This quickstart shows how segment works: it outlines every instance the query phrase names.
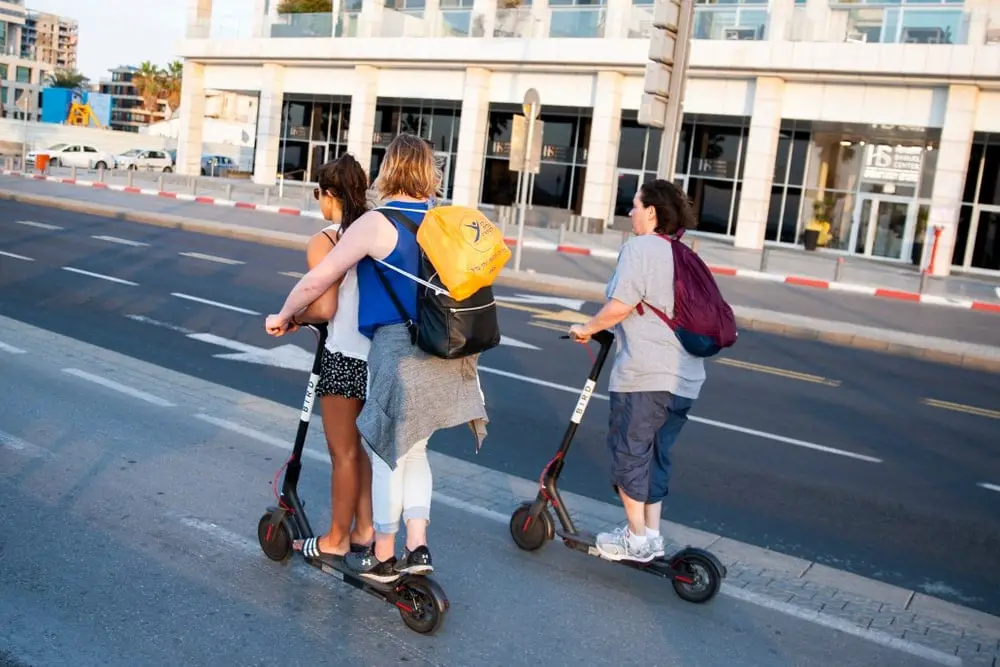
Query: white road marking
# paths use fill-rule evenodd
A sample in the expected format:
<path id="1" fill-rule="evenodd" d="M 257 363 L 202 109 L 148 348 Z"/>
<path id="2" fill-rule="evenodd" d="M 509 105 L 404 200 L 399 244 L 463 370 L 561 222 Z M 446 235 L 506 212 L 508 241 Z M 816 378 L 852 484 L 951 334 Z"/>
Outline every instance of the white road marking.
<path id="1" fill-rule="evenodd" d="M 171 293 L 171 295 L 175 297 L 192 301 L 225 309 L 250 315 L 259 315 L 261 314 L 255 311 L 234 306 L 181 293 Z"/>
<path id="2" fill-rule="evenodd" d="M 174 404 L 161 398 L 148 393 L 128 386 L 115 381 L 74 368 L 65 368 L 61 371 L 66 373 L 133 397 L 160 407 L 174 407 Z"/>
<path id="3" fill-rule="evenodd" d="M 279 274 L 285 276 L 297 279 L 301 279 L 305 274 L 298 272 L 288 271 L 290 272 L 279 272 Z"/>
<path id="4" fill-rule="evenodd" d="M 176 325 L 159 321 L 142 315 L 134 314 L 126 314 L 125 317 L 131 320 L 175 331 L 180 333 L 187 334 L 195 333 L 192 330 Z"/>
<path id="5" fill-rule="evenodd" d="M 506 336 L 502 336 L 499 344 L 518 348 L 534 350 L 540 350 L 541 348 L 531 344 L 515 339 Z"/>
<path id="6" fill-rule="evenodd" d="M 240 265 L 245 264 L 245 262 L 212 255 L 205 254 L 194 252 L 180 252 L 179 255 L 191 258 L 204 260 L 222 264 L 233 265 Z"/>
<path id="7" fill-rule="evenodd" d="M 964 663 L 960 657 L 940 651 L 875 630 L 865 629 L 848 620 L 832 616 L 776 600 L 765 595 L 740 588 L 724 582 L 719 592 L 724 595 L 766 608 L 854 636 L 890 648 L 948 666 L 960 667 Z"/>
<path id="8" fill-rule="evenodd" d="M 62 230 L 63 227 L 46 223 L 42 223 L 33 221 L 23 220 L 19 220 L 14 223 L 22 225 L 32 227 L 49 230 Z"/>
<path id="9" fill-rule="evenodd" d="M 50 458 L 54 455 L 47 450 L 6 432 L 0 431 L 0 449 L 6 449 L 14 451 L 24 455 L 39 458 Z"/>
<path id="10" fill-rule="evenodd" d="M 245 353 L 256 352 L 260 351 L 260 348 L 208 333 L 192 333 L 187 336 L 194 340 Z"/>
<path id="11" fill-rule="evenodd" d="M 25 350 L 0 342 L 0 351 L 2 351 L 14 354 L 26 354 Z"/>
<path id="12" fill-rule="evenodd" d="M 224 419 L 214 417 L 203 413 L 193 415 L 200 420 L 218 427 L 258 441 L 290 452 L 293 447 L 293 443 L 241 425 Z M 329 455 L 320 453 L 309 449 L 304 449 L 303 456 L 322 462 L 329 463 Z"/>
<path id="13" fill-rule="evenodd" d="M 102 274 L 90 272 L 84 270 L 66 266 L 61 269 L 74 273 L 121 284 L 132 286 L 137 286 L 138 283 Z"/>
<path id="14" fill-rule="evenodd" d="M 0 256 L 3 256 L 24 261 L 35 261 L 34 259 L 29 257 L 17 254 L 4 251 L 0 251 Z"/>
<path id="15" fill-rule="evenodd" d="M 136 247 L 145 247 L 150 244 L 130 240 L 112 236 L 98 235 L 92 235 L 91 238 L 118 244 Z"/>
<path id="16" fill-rule="evenodd" d="M 694 416 L 688 416 L 690 421 L 737 432 L 791 445 L 872 463 L 882 463 L 881 459 L 857 453 L 825 446 L 810 442 L 705 418 Z M 501 376 L 578 395 L 582 392 L 582 387 L 571 387 L 489 367 L 479 366 L 479 371 Z M 602 400 L 609 400 L 608 396 L 594 392 L 592 398 Z"/>
<path id="17" fill-rule="evenodd" d="M 978 484 L 981 488 L 997 492 L 1000 492 L 1000 485 L 983 482 Z"/>

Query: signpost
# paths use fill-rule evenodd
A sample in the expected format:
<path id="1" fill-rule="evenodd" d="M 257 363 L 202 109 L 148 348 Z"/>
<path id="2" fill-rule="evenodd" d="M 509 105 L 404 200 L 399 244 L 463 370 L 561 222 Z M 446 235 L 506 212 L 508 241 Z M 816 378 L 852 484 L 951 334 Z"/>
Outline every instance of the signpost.
<path id="1" fill-rule="evenodd" d="M 540 112 L 540 99 L 537 89 L 531 88 L 525 93 L 522 106 L 525 115 L 515 115 L 512 130 L 510 152 L 509 169 L 519 172 L 517 194 L 519 213 L 518 233 L 514 256 L 514 271 L 520 270 L 521 256 L 529 187 L 526 176 L 539 173 L 542 148 L 543 122 L 537 119 Z"/>

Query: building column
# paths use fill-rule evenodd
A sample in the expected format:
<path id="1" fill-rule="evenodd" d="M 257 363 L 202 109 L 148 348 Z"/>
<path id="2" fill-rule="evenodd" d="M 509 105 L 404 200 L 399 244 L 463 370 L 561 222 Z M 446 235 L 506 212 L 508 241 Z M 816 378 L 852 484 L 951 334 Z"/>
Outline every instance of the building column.
<path id="1" fill-rule="evenodd" d="M 188 6 L 186 28 L 186 37 L 189 39 L 206 39 L 210 37 L 213 0 L 188 0 Z"/>
<path id="2" fill-rule="evenodd" d="M 185 59 L 183 65 L 181 97 L 179 107 L 180 118 L 176 162 L 176 170 L 180 175 L 199 176 L 201 172 L 201 162 L 206 99 L 204 83 L 206 65 Z"/>
<path id="3" fill-rule="evenodd" d="M 270 37 L 270 18 L 268 14 L 269 4 L 273 5 L 276 3 L 269 3 L 268 0 L 253 0 L 253 38 L 263 38 Z"/>
<path id="4" fill-rule="evenodd" d="M 795 30 L 794 22 L 796 17 L 794 0 L 771 0 L 769 11 L 769 19 L 767 29 L 766 39 L 770 41 L 787 41 L 791 39 Z"/>
<path id="5" fill-rule="evenodd" d="M 624 76 L 617 72 L 603 71 L 598 73 L 588 149 L 581 215 L 587 218 L 595 218 L 607 223 L 611 214 L 611 201 L 616 186 L 615 171 L 618 159 L 619 142 L 621 131 L 621 101 Z"/>
<path id="6" fill-rule="evenodd" d="M 928 231 L 939 225 L 942 229 L 933 258 L 933 276 L 946 276 L 950 273 L 959 215 L 973 139 L 979 94 L 979 87 L 971 85 L 950 85 L 948 93 L 948 98 L 938 154 L 928 226 Z"/>
<path id="7" fill-rule="evenodd" d="M 784 80 L 772 77 L 757 77 L 755 84 L 754 101 L 748 137 L 744 150 L 746 154 L 734 241 L 735 248 L 761 249 L 764 243 L 781 122 L 784 90 Z"/>
<path id="8" fill-rule="evenodd" d="M 370 66 L 355 66 L 355 72 L 348 132 L 348 150 L 368 173 L 371 162 L 374 124 L 377 101 L 379 70 Z"/>
<path id="9" fill-rule="evenodd" d="M 480 68 L 466 68 L 465 83 L 461 111 L 453 190 L 452 203 L 456 205 L 477 208 L 480 202 L 489 117 L 489 103 L 491 71 Z"/>
<path id="10" fill-rule="evenodd" d="M 284 66 L 264 63 L 258 111 L 257 134 L 254 162 L 253 182 L 262 185 L 275 185 L 279 169 L 283 169 L 283 165 L 279 165 L 280 143 L 282 127 L 282 117 L 284 94 Z"/>

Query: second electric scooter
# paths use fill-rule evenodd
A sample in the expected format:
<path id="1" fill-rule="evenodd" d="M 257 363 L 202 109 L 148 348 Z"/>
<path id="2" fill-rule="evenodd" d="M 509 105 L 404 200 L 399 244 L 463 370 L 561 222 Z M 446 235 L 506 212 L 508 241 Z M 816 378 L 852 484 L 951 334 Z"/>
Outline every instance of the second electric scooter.
<path id="1" fill-rule="evenodd" d="M 571 518 L 557 488 L 558 479 L 564 467 L 567 453 L 592 395 L 601 371 L 615 339 L 614 334 L 609 331 L 601 331 L 591 338 L 601 346 L 573 413 L 559 449 L 543 470 L 538 495 L 534 501 L 524 503 L 514 512 L 510 521 L 510 533 L 516 545 L 526 551 L 538 550 L 557 535 L 567 547 L 601 558 L 596 546 L 596 535 L 577 528 Z M 677 552 L 646 563 L 623 560 L 617 563 L 671 580 L 678 596 L 689 602 L 702 603 L 709 601 L 716 595 L 727 572 L 718 558 L 704 549 L 686 547 Z M 561 525 L 557 528 L 548 508 L 550 504 Z"/>
<path id="2" fill-rule="evenodd" d="M 265 555 L 273 561 L 284 561 L 292 556 L 292 541 L 315 536 L 304 511 L 297 489 L 302 466 L 301 461 L 321 368 L 322 355 L 327 336 L 327 324 L 310 324 L 305 326 L 317 334 L 318 344 L 308 384 L 292 453 L 287 463 L 277 507 L 269 507 L 260 520 L 258 526 L 258 540 Z M 403 622 L 411 629 L 421 634 L 432 635 L 441 628 L 450 604 L 440 586 L 431 578 L 421 575 L 402 575 L 396 582 L 380 583 L 368 580 L 346 567 L 342 558 L 333 557 L 311 558 L 302 555 L 306 562 L 335 577 L 398 608 Z"/>

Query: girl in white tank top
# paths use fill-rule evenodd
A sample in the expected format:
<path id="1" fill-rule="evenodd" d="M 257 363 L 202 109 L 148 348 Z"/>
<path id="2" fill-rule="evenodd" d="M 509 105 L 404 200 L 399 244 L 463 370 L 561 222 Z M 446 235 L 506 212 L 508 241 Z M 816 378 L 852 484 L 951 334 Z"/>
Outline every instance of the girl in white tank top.
<path id="1" fill-rule="evenodd" d="M 297 317 L 300 322 L 328 322 L 328 335 L 322 357 L 322 368 L 316 392 L 319 397 L 324 432 L 333 465 L 331 529 L 326 535 L 293 542 L 293 548 L 301 550 L 306 557 L 317 559 L 340 557 L 351 551 L 365 551 L 374 539 L 371 496 L 371 463 L 361 444 L 356 422 L 367 396 L 367 363 L 370 341 L 358 332 L 359 291 L 355 269 L 350 269 L 338 285 L 321 296 Z M 332 223 L 311 238 L 307 250 L 309 270 L 322 261 L 339 240 L 345 229 L 368 209 L 366 197 L 368 183 L 366 173 L 352 155 L 346 153 L 335 161 L 322 166 L 318 174 L 319 187 L 314 192 L 325 219 Z"/>

